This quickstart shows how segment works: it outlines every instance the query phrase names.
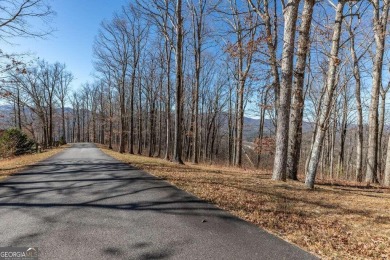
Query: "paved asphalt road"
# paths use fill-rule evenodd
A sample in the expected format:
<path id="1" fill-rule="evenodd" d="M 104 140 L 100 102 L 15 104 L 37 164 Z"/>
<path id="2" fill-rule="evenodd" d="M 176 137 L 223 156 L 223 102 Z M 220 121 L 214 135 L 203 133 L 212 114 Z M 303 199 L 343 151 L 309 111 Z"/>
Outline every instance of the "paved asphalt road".
<path id="1" fill-rule="evenodd" d="M 0 246 L 32 246 L 39 247 L 41 260 L 52 259 L 64 260 L 69 259 L 237 259 L 316 259 L 312 255 L 286 242 L 199 199 L 144 172 L 135 169 L 104 154 L 92 144 L 79 143 L 55 156 L 36 165 L 0 183 Z"/>

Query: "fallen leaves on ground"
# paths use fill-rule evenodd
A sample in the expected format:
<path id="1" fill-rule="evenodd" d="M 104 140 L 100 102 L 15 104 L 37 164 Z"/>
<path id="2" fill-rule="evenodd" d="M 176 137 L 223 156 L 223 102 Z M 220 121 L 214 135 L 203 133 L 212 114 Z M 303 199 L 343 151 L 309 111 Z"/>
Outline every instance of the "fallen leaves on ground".
<path id="1" fill-rule="evenodd" d="M 390 259 L 390 190 L 376 187 L 372 188 L 343 185 L 318 185 L 314 191 L 305 189 L 303 183 L 290 181 L 283 183 L 270 180 L 270 173 L 259 171 L 247 170 L 231 167 L 185 164 L 180 165 L 160 159 L 128 154 L 122 154 L 103 148 L 104 152 L 113 157 L 159 177 L 205 200 L 209 201 L 241 218 L 253 223 L 311 252 L 315 253 L 325 259 Z"/>
<path id="2" fill-rule="evenodd" d="M 40 153 L 31 154 L 27 154 L 11 158 L 3 159 L 0 160 L 0 180 L 23 169 L 27 166 L 32 165 L 38 162 L 48 158 L 58 153 L 68 146 L 60 146 L 62 147 L 55 148 L 48 150 L 46 150 Z"/>

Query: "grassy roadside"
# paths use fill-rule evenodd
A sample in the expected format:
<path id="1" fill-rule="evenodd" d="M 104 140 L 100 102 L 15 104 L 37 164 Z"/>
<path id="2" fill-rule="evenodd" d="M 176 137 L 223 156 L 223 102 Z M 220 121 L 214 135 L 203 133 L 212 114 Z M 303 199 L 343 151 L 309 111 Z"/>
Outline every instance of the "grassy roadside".
<path id="1" fill-rule="evenodd" d="M 390 190 L 377 188 L 356 188 L 348 186 L 337 186 L 321 185 L 314 191 L 307 190 L 302 183 L 289 181 L 285 183 L 271 181 L 269 174 L 229 167 L 198 165 L 178 165 L 161 159 L 118 153 L 101 147 L 102 151 L 115 158 L 151 173 L 201 198 L 211 202 L 239 217 L 255 224 L 293 243 L 326 259 L 390 259 Z"/>
<path id="2" fill-rule="evenodd" d="M 15 157 L 6 159 L 1 159 L 0 162 L 0 181 L 8 176 L 18 172 L 19 171 L 20 171 L 26 167 L 48 158 L 58 153 L 68 146 L 69 145 L 65 145 L 60 147 L 44 151 L 40 153 L 32 154 L 28 154 Z"/>

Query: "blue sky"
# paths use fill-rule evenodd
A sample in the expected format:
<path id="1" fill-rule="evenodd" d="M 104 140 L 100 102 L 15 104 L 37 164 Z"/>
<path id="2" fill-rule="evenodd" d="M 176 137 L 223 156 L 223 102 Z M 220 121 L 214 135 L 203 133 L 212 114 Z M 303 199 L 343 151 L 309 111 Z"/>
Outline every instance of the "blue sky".
<path id="1" fill-rule="evenodd" d="M 49 2 L 56 14 L 52 20 L 52 25 L 56 30 L 53 34 L 45 39 L 32 39 L 28 38 L 20 39 L 10 39 L 14 45 L 2 43 L 2 49 L 8 52 L 29 52 L 34 53 L 35 56 L 53 63 L 57 61 L 66 64 L 69 71 L 74 74 L 75 79 L 72 85 L 74 90 L 80 85 L 88 81 L 92 82 L 94 78 L 90 75 L 93 70 L 92 57 L 92 48 L 95 36 L 96 36 L 101 22 L 105 19 L 110 19 L 115 11 L 119 11 L 122 5 L 128 4 L 128 0 L 51 0 Z"/>

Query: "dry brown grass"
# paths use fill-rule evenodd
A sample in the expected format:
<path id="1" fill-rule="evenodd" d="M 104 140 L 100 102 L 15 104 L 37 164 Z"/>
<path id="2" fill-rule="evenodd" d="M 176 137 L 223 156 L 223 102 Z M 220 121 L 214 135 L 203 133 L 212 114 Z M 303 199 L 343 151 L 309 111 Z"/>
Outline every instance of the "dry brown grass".
<path id="1" fill-rule="evenodd" d="M 211 202 L 241 218 L 251 222 L 293 243 L 326 259 L 390 259 L 390 193 L 389 189 L 371 188 L 355 188 L 347 186 L 338 186 L 320 185 L 313 191 L 307 190 L 302 183 L 289 181 L 285 183 L 271 181 L 269 173 L 251 171 L 229 167 L 198 165 L 179 165 L 160 159 L 119 153 L 106 149 L 101 149 L 107 154 L 153 174 L 201 198 Z"/>
<path id="2" fill-rule="evenodd" d="M 0 162 L 0 180 L 6 177 L 24 169 L 26 167 L 48 158 L 58 153 L 68 146 L 66 145 L 60 147 L 44 151 L 40 153 L 34 154 L 28 154 L 15 157 L 6 159 L 1 159 Z"/>

